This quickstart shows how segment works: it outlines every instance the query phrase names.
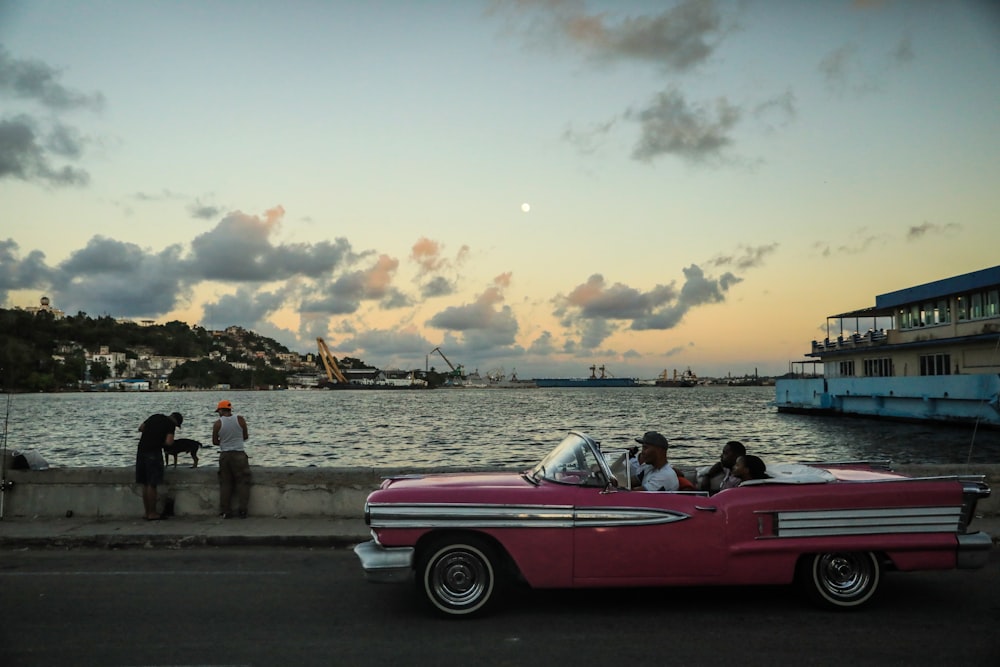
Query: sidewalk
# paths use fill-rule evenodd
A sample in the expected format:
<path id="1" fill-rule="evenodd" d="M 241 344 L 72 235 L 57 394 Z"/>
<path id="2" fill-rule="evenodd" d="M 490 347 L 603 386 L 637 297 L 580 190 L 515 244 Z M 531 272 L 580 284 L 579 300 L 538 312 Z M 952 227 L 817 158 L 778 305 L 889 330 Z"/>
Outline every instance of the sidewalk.
<path id="1" fill-rule="evenodd" d="M 142 547 L 177 548 L 203 546 L 284 546 L 349 547 L 370 539 L 369 531 L 363 520 L 337 519 L 318 517 L 289 518 L 251 517 L 244 519 L 223 519 L 219 517 L 172 517 L 166 520 L 71 518 L 43 519 L 0 519 L 0 548 L 53 548 L 92 547 L 109 548 Z"/>
<path id="2" fill-rule="evenodd" d="M 15 548 L 57 548 L 88 547 L 111 548 L 144 547 L 176 548 L 206 546 L 297 546 L 346 548 L 370 539 L 369 531 L 362 519 L 336 519 L 320 517 L 285 518 L 257 517 L 225 520 L 219 517 L 173 517 L 160 521 L 78 518 L 0 520 L 0 549 Z M 993 515 L 977 519 L 973 524 L 976 530 L 987 532 L 993 539 L 995 549 L 1000 544 L 1000 516 Z"/>

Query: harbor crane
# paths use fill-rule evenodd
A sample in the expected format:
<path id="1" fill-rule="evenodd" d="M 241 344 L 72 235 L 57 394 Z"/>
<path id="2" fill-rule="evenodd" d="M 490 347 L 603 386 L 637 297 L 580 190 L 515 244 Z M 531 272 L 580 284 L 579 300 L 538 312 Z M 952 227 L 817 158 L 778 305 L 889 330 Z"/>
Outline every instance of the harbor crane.
<path id="1" fill-rule="evenodd" d="M 441 357 L 444 360 L 451 370 L 450 375 L 457 378 L 464 378 L 464 370 L 461 364 L 457 367 L 450 362 L 450 361 L 441 350 L 440 347 L 436 347 L 429 353 L 431 354 L 438 353 Z"/>
<path id="2" fill-rule="evenodd" d="M 348 380 L 344 375 L 337 364 L 335 358 L 330 352 L 323 338 L 318 337 L 317 340 L 319 355 L 325 368 L 329 383 L 345 384 L 349 384 Z"/>

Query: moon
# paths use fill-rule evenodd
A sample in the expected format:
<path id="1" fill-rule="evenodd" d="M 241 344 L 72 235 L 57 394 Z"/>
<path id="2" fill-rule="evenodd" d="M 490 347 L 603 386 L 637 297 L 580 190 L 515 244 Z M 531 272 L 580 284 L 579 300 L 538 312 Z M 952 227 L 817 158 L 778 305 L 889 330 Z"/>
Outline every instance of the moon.
<path id="1" fill-rule="evenodd" d="M 521 208 L 522 212 L 527 213 L 531 210 L 531 207 L 529 203 L 525 202 L 521 204 Z"/>

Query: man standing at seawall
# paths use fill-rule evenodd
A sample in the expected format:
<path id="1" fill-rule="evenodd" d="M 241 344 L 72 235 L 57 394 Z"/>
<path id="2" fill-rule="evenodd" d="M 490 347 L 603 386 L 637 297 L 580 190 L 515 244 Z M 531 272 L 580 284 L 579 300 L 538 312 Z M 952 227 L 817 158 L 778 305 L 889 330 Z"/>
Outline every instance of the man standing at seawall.
<path id="1" fill-rule="evenodd" d="M 223 400 L 218 403 L 216 411 L 220 418 L 213 424 L 212 441 L 220 449 L 219 468 L 221 514 L 223 518 L 232 518 L 231 498 L 234 486 L 237 492 L 238 510 L 238 517 L 247 518 L 251 476 L 248 458 L 245 451 L 245 442 L 248 438 L 247 424 L 243 416 L 233 415 L 231 401 Z"/>
<path id="2" fill-rule="evenodd" d="M 136 462 L 136 483 L 142 486 L 142 495 L 146 520 L 158 520 L 162 518 L 156 511 L 157 497 L 157 486 L 164 480 L 163 447 L 173 442 L 175 429 L 181 426 L 183 419 L 181 413 L 175 412 L 169 416 L 157 414 L 151 416 L 141 423 L 138 429 L 141 433 L 137 449 Z"/>

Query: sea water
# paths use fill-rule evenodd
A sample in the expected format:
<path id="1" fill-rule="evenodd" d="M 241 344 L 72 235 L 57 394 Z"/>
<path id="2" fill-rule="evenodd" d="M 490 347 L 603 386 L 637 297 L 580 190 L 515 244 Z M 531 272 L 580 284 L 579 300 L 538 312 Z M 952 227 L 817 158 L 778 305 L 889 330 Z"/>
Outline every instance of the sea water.
<path id="1" fill-rule="evenodd" d="M 691 467 L 715 462 L 727 440 L 739 440 L 767 462 L 870 460 L 890 460 L 896 463 L 995 463 L 1000 460 L 1000 433 L 976 428 L 883 422 L 867 419 L 779 414 L 774 406 L 773 387 L 700 387 L 688 388 L 530 388 L 505 389 L 234 391 L 34 394 L 3 395 L 0 411 L 6 422 L 6 449 L 38 452 L 51 467 L 113 467 L 133 465 L 140 422 L 152 413 L 182 412 L 185 421 L 176 435 L 210 444 L 215 404 L 224 398 L 233 401 L 235 413 L 246 417 L 250 434 L 247 449 L 253 466 L 318 466 L 390 468 L 403 466 L 525 469 L 535 463 L 570 430 L 583 431 L 600 441 L 605 448 L 626 448 L 646 430 L 658 430 L 670 440 L 670 462 Z M 217 450 L 209 447 L 200 452 L 201 465 L 216 465 Z M 181 453 L 178 465 L 190 465 L 190 456 Z"/>

